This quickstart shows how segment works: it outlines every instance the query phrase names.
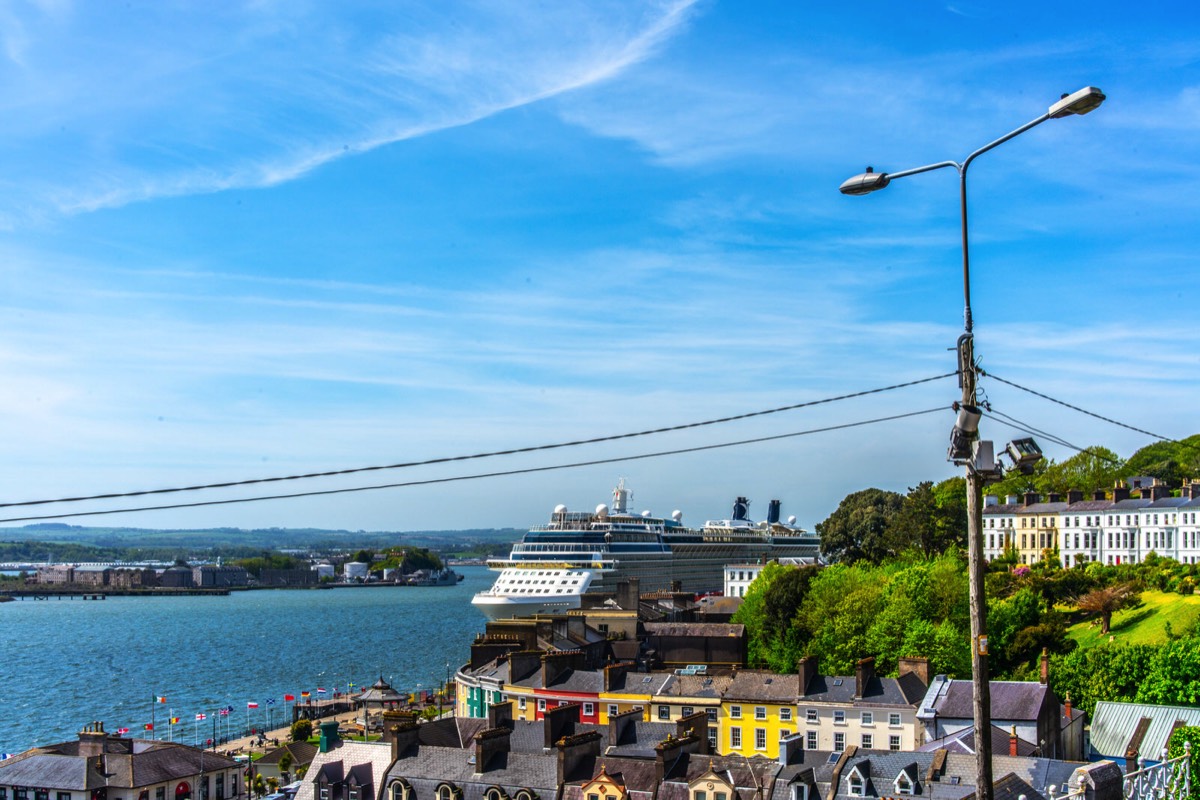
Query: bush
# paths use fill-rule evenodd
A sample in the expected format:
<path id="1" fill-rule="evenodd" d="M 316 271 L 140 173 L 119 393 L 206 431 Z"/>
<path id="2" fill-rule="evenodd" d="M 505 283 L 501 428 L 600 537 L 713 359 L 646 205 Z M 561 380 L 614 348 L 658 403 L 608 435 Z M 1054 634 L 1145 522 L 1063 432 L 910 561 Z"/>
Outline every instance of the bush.
<path id="1" fill-rule="evenodd" d="M 1186 726 L 1177 729 L 1172 733 L 1168 741 L 1168 758 L 1172 759 L 1183 755 L 1185 751 L 1185 742 L 1190 743 L 1190 753 L 1189 766 L 1191 791 L 1187 800 L 1196 800 L 1200 795 L 1200 727 Z"/>
<path id="2" fill-rule="evenodd" d="M 290 736 L 292 742 L 306 741 L 312 736 L 313 728 L 311 720 L 304 718 L 297 720 L 291 725 Z"/>

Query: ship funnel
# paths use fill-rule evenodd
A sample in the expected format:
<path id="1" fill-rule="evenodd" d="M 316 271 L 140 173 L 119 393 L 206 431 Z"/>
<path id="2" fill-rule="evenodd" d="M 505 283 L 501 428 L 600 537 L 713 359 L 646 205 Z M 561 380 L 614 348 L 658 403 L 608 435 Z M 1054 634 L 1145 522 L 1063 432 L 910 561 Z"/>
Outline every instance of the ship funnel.
<path id="1" fill-rule="evenodd" d="M 627 502 L 630 497 L 631 493 L 625 486 L 624 479 L 621 479 L 618 484 L 613 493 L 613 498 L 612 513 L 621 514 L 627 513 Z"/>
<path id="2" fill-rule="evenodd" d="M 774 499 L 769 501 L 767 517 L 766 521 L 770 524 L 775 524 L 779 522 L 780 518 L 781 501 Z"/>
<path id="3" fill-rule="evenodd" d="M 735 501 L 732 514 L 732 520 L 747 520 L 748 516 L 749 502 L 747 498 L 743 497 L 738 497 Z"/>

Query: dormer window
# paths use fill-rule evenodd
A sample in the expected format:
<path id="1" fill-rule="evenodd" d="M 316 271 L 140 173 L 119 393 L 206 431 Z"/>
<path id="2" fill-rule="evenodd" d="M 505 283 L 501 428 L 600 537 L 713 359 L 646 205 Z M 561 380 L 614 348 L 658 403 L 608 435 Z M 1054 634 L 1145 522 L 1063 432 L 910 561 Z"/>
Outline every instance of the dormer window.
<path id="1" fill-rule="evenodd" d="M 851 772 L 847 779 L 848 791 L 848 795 L 860 797 L 865 795 L 865 779 L 856 767 Z"/>
<path id="2" fill-rule="evenodd" d="M 915 783 L 906 771 L 902 771 L 897 777 L 894 783 L 896 793 L 899 795 L 911 795 L 915 794 Z"/>

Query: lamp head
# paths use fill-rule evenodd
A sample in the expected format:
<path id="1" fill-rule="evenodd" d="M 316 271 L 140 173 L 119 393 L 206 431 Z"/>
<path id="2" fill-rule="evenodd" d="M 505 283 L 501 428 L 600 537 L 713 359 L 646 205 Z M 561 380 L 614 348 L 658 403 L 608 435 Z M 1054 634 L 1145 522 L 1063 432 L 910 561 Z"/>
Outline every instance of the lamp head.
<path id="1" fill-rule="evenodd" d="M 886 173 L 875 173 L 872 167 L 868 166 L 865 172 L 844 181 L 839 188 L 840 192 L 846 195 L 864 195 L 885 188 L 891 180 Z"/>
<path id="2" fill-rule="evenodd" d="M 1049 108 L 1048 113 L 1050 118 L 1060 118 L 1071 115 L 1085 115 L 1098 107 L 1106 100 L 1106 95 L 1096 87 L 1086 87 L 1070 94 L 1064 94 L 1061 99 Z"/>
<path id="3" fill-rule="evenodd" d="M 1014 462 L 1014 466 L 1023 474 L 1032 474 L 1034 467 L 1043 457 L 1042 451 L 1033 438 L 1024 438 L 1014 440 L 1008 444 L 1006 451 L 1008 455 Z"/>
<path id="4" fill-rule="evenodd" d="M 952 430 L 950 438 L 951 443 L 947 455 L 947 460 L 960 464 L 970 463 L 973 457 L 972 443 L 978 438 L 978 425 L 983 413 L 977 406 L 956 404 L 958 413 L 955 426 Z"/>

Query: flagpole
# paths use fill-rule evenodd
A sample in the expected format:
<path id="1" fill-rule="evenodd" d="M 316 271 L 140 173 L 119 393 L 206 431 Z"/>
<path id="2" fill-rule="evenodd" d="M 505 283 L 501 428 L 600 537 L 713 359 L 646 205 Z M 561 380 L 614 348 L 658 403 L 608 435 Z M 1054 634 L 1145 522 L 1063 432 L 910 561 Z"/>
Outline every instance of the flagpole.
<path id="1" fill-rule="evenodd" d="M 152 693 L 151 718 L 151 730 L 154 731 L 155 729 L 155 707 L 158 700 L 158 696 Z M 152 739 L 157 738 L 156 735 L 152 735 Z"/>

